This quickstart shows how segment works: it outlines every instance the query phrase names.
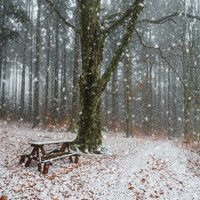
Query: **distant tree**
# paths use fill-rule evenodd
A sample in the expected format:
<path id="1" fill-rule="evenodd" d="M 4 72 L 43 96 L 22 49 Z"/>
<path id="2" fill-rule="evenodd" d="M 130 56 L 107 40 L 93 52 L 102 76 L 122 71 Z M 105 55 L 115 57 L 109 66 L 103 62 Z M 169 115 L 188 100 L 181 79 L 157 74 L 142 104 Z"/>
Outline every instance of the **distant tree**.
<path id="1" fill-rule="evenodd" d="M 170 71 L 171 73 L 171 69 L 172 68 L 168 67 L 168 139 L 171 140 L 172 138 L 171 123 L 171 86 L 170 88 L 171 84 L 171 75 Z"/>
<path id="2" fill-rule="evenodd" d="M 27 62 L 26 64 L 27 58 L 26 53 L 27 49 L 28 33 L 29 29 L 28 31 L 28 24 L 25 25 L 24 37 L 24 41 L 23 54 L 22 71 L 21 88 L 20 106 L 20 115 L 24 120 L 25 116 L 25 78 L 26 66 Z M 26 0 L 26 11 L 28 14 L 28 1 Z"/>
<path id="3" fill-rule="evenodd" d="M 73 85 L 72 102 L 72 114 L 71 125 L 71 129 L 73 130 L 78 128 L 77 124 L 78 122 L 79 111 L 78 106 L 78 83 L 79 65 L 79 52 L 80 44 L 79 46 L 80 40 L 80 35 L 76 30 L 75 34 L 75 38 L 74 55 L 74 61 L 73 78 Z M 80 26 L 80 11 L 79 2 L 80 1 L 76 0 L 76 7 L 75 16 L 76 28 L 78 29 Z"/>
<path id="4" fill-rule="evenodd" d="M 125 59 L 125 65 L 126 81 L 127 81 L 126 86 L 126 99 L 127 109 L 126 126 L 126 137 L 132 137 L 134 136 L 133 129 L 132 109 L 132 92 L 131 75 L 132 75 L 131 71 L 131 59 L 130 42 L 126 50 Z"/>
<path id="5" fill-rule="evenodd" d="M 38 127 L 39 123 L 39 78 L 40 60 L 40 33 L 40 24 L 41 6 L 41 0 L 39 0 L 37 1 L 38 5 L 37 18 L 37 23 L 36 27 L 37 31 L 36 36 L 36 55 L 35 72 L 35 76 L 34 80 L 35 84 L 34 91 L 34 117 L 33 128 L 34 128 Z"/>

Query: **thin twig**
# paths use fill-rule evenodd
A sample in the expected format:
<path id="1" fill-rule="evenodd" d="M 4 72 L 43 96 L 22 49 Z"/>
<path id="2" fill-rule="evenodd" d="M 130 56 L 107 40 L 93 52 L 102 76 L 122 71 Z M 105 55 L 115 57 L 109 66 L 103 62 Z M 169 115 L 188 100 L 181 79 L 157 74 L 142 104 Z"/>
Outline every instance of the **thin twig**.
<path id="1" fill-rule="evenodd" d="M 6 167 L 9 163 L 13 161 L 19 157 L 20 157 L 20 155 L 26 152 L 31 146 L 28 147 L 28 148 L 23 151 L 22 152 L 22 153 L 18 155 L 6 163 L 3 167 Z"/>

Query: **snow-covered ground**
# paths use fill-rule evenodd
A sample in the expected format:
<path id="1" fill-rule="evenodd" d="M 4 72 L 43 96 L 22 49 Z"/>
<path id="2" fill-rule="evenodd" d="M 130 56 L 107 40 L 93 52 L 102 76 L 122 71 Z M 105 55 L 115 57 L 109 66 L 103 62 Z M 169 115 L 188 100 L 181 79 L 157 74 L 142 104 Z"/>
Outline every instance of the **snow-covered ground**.
<path id="1" fill-rule="evenodd" d="M 37 170 L 37 165 L 34 160 L 28 168 L 23 165 L 19 165 L 19 158 L 10 163 L 7 167 L 2 168 L 3 165 L 25 149 L 30 141 L 47 140 L 72 139 L 76 137 L 74 133 L 58 132 L 52 132 L 30 129 L 30 125 L 19 126 L 15 124 L 6 125 L 1 122 L 0 128 L 0 196 L 6 196 L 9 200 L 22 199 L 56 200 L 69 199 L 130 200 L 154 199 L 179 200 L 200 200 L 200 167 L 199 156 L 189 150 L 179 147 L 170 141 L 164 140 L 157 140 L 153 138 L 125 138 L 123 133 L 112 134 L 104 133 L 103 140 L 104 145 L 108 148 L 109 156 L 91 155 L 82 155 L 79 160 L 79 163 L 70 163 L 68 159 L 64 159 L 56 161 L 51 165 L 47 175 L 40 174 Z"/>

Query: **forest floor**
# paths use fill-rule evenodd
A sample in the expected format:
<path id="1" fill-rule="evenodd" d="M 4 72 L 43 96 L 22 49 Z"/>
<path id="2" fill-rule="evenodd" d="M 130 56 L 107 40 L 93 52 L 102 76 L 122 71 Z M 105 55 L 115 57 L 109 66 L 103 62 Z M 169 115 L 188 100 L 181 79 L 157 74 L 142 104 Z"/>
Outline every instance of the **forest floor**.
<path id="1" fill-rule="evenodd" d="M 31 165 L 27 168 L 23 165 L 19 165 L 19 158 L 15 160 L 5 167 L 3 165 L 17 155 L 21 153 L 22 149 L 26 149 L 28 142 L 37 140 L 38 141 L 49 140 L 72 139 L 76 137 L 76 134 L 67 132 L 55 131 L 50 132 L 43 130 L 32 130 L 29 124 L 18 125 L 17 123 L 7 124 L 0 122 L 0 200 L 4 195 L 10 200 L 20 199 L 59 200 L 68 199 L 121 200 L 163 199 L 170 200 L 200 200 L 200 158 L 198 154 L 200 147 L 196 144 L 186 146 L 181 139 L 177 140 L 169 141 L 164 138 L 154 137 L 145 137 L 125 138 L 123 133 L 103 133 L 103 144 L 107 147 L 109 155 L 105 156 L 99 155 L 82 155 L 77 163 L 70 163 L 68 158 L 56 161 L 50 167 L 49 172 L 46 176 L 38 172 L 36 162 L 32 161 Z"/>

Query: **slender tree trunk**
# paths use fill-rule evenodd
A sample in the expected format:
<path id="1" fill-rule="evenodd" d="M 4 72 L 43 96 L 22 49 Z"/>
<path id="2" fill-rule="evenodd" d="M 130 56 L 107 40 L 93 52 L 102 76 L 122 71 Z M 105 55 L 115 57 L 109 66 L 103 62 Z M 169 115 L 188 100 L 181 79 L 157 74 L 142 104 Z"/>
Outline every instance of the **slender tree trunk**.
<path id="1" fill-rule="evenodd" d="M 32 62 L 33 58 L 33 50 L 32 52 L 33 44 L 33 25 L 30 26 L 31 41 L 30 45 L 31 47 L 30 56 L 30 60 L 29 75 L 29 91 L 28 106 L 28 113 L 29 117 L 28 117 L 30 121 L 31 121 L 33 117 L 32 118 L 33 112 L 32 113 L 33 107 L 32 108 L 33 93 L 33 60 Z M 30 2 L 29 6 L 32 7 L 32 10 L 30 11 L 31 15 L 31 19 L 33 22 L 33 1 L 30 1 Z"/>
<path id="2" fill-rule="evenodd" d="M 127 48 L 126 65 L 126 75 L 127 83 L 126 87 L 127 93 L 126 91 L 127 107 L 127 122 L 126 133 L 126 137 L 132 137 L 134 136 L 133 131 L 133 127 L 132 110 L 132 98 L 131 94 L 132 90 L 131 75 L 132 74 L 131 71 L 131 58 L 130 43 L 129 43 Z"/>
<path id="3" fill-rule="evenodd" d="M 24 120 L 25 116 L 25 79 L 26 63 L 26 55 L 27 47 L 28 31 L 28 27 L 26 24 L 25 33 L 24 45 L 23 54 L 23 62 L 22 73 L 21 88 L 20 106 L 20 115 Z M 27 5 L 27 2 L 26 3 Z"/>
<path id="4" fill-rule="evenodd" d="M 105 120 L 106 124 L 105 122 L 107 129 L 109 125 L 108 123 L 109 119 L 108 115 L 109 103 L 109 97 L 107 93 L 105 95 Z M 106 92 L 108 89 L 108 85 L 106 88 Z"/>
<path id="5" fill-rule="evenodd" d="M 53 118 L 56 123 L 60 122 L 59 121 L 59 115 L 60 111 L 59 106 L 59 95 L 58 97 L 59 85 L 58 83 L 59 79 L 59 23 L 57 21 L 58 20 L 60 19 L 56 16 L 56 26 L 55 35 L 56 42 L 55 59 L 55 71 L 54 88 L 54 97 L 53 114 Z"/>
<path id="6" fill-rule="evenodd" d="M 170 75 L 171 77 L 170 71 L 171 67 L 168 67 L 168 139 L 170 140 L 172 139 L 171 124 L 171 88 L 170 86 L 171 82 Z"/>
<path id="7" fill-rule="evenodd" d="M 152 83 L 152 67 L 153 69 L 152 63 L 148 63 L 150 64 L 149 81 L 149 85 L 148 92 L 149 90 L 148 101 L 147 109 L 148 111 L 148 127 L 147 132 L 148 130 L 148 135 L 152 135 L 153 131 L 153 122 L 152 118 L 153 114 L 152 108 L 153 110 L 153 98 Z"/>
<path id="8" fill-rule="evenodd" d="M 113 131 L 117 130 L 118 125 L 117 120 L 118 120 L 117 115 L 117 108 L 118 110 L 117 101 L 117 69 L 116 69 L 113 74 L 112 81 L 112 111 L 111 115 L 112 113 L 111 123 L 111 127 Z"/>
<path id="9" fill-rule="evenodd" d="M 17 105 L 18 107 L 17 103 L 18 104 L 17 100 L 18 100 L 17 96 L 18 98 L 17 93 L 18 95 L 18 89 L 17 91 L 18 87 L 18 56 L 16 59 L 16 64 L 15 75 L 16 79 L 15 80 L 15 108 L 16 118 L 18 114 L 17 111 Z"/>
<path id="10" fill-rule="evenodd" d="M 200 74 L 199 70 L 200 66 L 200 60 L 199 56 L 200 50 L 199 52 L 200 46 L 198 42 L 198 50 L 196 51 L 197 53 L 196 55 L 197 67 L 199 67 L 195 69 L 196 77 L 195 75 L 196 89 L 195 87 L 196 91 L 196 96 L 200 96 Z M 195 108 L 195 137 L 198 142 L 200 142 L 200 105 L 197 105 Z M 195 39 L 199 38 L 200 34 L 200 32 L 198 28 L 196 37 Z M 199 12 L 200 10 L 200 4 L 198 0 L 197 9 L 198 7 L 197 12 Z"/>
<path id="11" fill-rule="evenodd" d="M 2 103 L 3 94 L 2 87 L 3 83 L 2 79 L 3 80 L 2 76 L 3 72 L 3 51 L 5 44 L 5 43 L 2 38 L 0 41 L 0 94 L 1 94 L 0 98 L 1 104 L 0 106 L 4 107 L 3 106 L 3 101 Z M 2 14 L 3 17 L 4 15 L 4 17 L 1 18 L 0 21 L 1 24 L 0 24 L 3 28 L 5 21 L 5 16 L 4 14 L 3 16 L 4 10 L 2 10 L 3 6 L 1 6 L 0 5 L 1 9 L 0 7 Z M 4 4 L 4 0 L 2 3 L 2 5 Z"/>
<path id="12" fill-rule="evenodd" d="M 3 60 L 3 44 L 1 40 L 0 42 L 0 93 L 2 96 L 1 90 L 2 77 L 1 79 L 2 76 L 2 72 Z M 1 99 L 1 95 L 0 97 Z"/>
<path id="13" fill-rule="evenodd" d="M 159 131 L 161 131 L 162 123 L 162 116 L 161 103 L 162 99 L 161 98 L 161 92 L 162 94 L 161 89 L 161 64 L 159 59 L 159 64 L 158 79 L 158 113 L 157 111 L 158 115 L 157 114 L 158 121 L 158 125 Z"/>
<path id="14" fill-rule="evenodd" d="M 3 56 L 4 54 L 3 67 L 3 72 L 2 77 L 3 75 L 2 80 L 3 80 L 2 83 L 2 117 L 6 117 L 6 107 L 5 94 L 5 90 L 6 92 L 5 87 L 6 79 L 7 59 L 7 46 L 5 46 L 4 49 Z"/>
<path id="15" fill-rule="evenodd" d="M 48 104 L 49 102 L 48 103 L 49 95 L 49 79 L 50 67 L 49 63 L 50 65 L 50 55 L 51 39 L 51 28 L 50 30 L 51 24 L 51 18 L 50 16 L 48 23 L 48 35 L 47 50 L 47 59 L 46 74 L 46 81 L 45 96 L 45 114 L 48 110 Z"/>
<path id="16" fill-rule="evenodd" d="M 34 117 L 33 128 L 34 128 L 38 127 L 39 123 L 39 77 L 40 61 L 40 20 L 41 4 L 41 0 L 38 0 L 38 5 L 37 18 L 37 22 L 36 29 L 37 27 L 36 40 L 36 65 L 35 76 L 35 80 L 34 97 Z"/>
<path id="17" fill-rule="evenodd" d="M 74 62 L 73 79 L 73 90 L 72 107 L 72 113 L 71 128 L 72 130 L 77 129 L 78 117 L 79 113 L 78 115 L 78 81 L 79 63 L 79 50 L 80 36 L 78 32 L 76 32 L 75 35 L 75 39 L 74 56 Z M 79 1 L 77 0 L 76 15 L 76 27 L 79 28 L 80 24 L 80 12 Z"/>
<path id="18" fill-rule="evenodd" d="M 200 141 L 200 105 L 197 105 L 195 108 L 195 137 L 198 142 Z M 195 79 L 197 80 L 195 80 L 196 84 L 196 96 L 199 97 L 200 95 L 200 74 L 199 70 L 196 70 L 196 74 L 197 74 Z M 198 58 L 197 57 L 198 62 L 197 62 L 198 64 L 196 65 L 200 66 L 200 59 Z"/>
<path id="19" fill-rule="evenodd" d="M 63 76 L 62 74 L 63 79 L 63 83 L 62 94 L 63 101 L 62 105 L 63 105 L 62 111 L 63 109 L 63 114 L 66 115 L 67 113 L 67 98 L 70 98 L 67 95 L 67 69 L 68 68 L 67 65 L 67 53 L 66 49 L 67 41 L 66 34 L 65 35 L 64 33 L 63 44 Z M 65 34 L 66 32 L 66 28 L 65 30 L 64 28 Z"/>
<path id="20" fill-rule="evenodd" d="M 3 93 L 3 92 L 1 88 L 2 86 L 2 79 L 3 65 L 3 45 L 1 40 L 0 43 L 0 106 L 2 109 L 3 105 L 2 99 Z M 0 116 L 2 117 L 3 116 L 3 112 L 1 110 L 0 112 Z"/>
<path id="21" fill-rule="evenodd" d="M 177 86 L 176 75 L 174 72 L 173 76 L 174 74 L 173 79 L 173 85 L 172 83 L 173 87 L 172 89 L 173 91 L 173 116 L 174 114 L 173 119 L 173 125 L 174 137 L 178 137 L 178 129 L 177 114 Z"/>

